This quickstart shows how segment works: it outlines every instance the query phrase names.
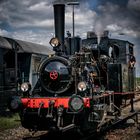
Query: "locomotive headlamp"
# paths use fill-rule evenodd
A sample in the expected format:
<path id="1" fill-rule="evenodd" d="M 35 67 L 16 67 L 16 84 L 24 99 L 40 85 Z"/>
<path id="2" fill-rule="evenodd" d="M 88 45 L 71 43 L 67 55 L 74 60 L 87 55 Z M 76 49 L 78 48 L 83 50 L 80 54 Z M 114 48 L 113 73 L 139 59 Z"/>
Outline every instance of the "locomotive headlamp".
<path id="1" fill-rule="evenodd" d="M 69 108 L 72 112 L 76 112 L 77 113 L 82 111 L 84 107 L 84 102 L 82 97 L 77 95 L 74 95 L 70 98 L 69 103 Z"/>
<path id="2" fill-rule="evenodd" d="M 56 38 L 52 38 L 49 43 L 51 43 L 49 44 L 53 47 L 58 47 L 60 44 L 59 40 L 57 39 L 59 38 L 54 37 Z"/>
<path id="3" fill-rule="evenodd" d="M 78 85 L 78 90 L 81 91 L 85 91 L 87 88 L 86 83 L 82 81 L 83 82 L 79 82 Z"/>
<path id="4" fill-rule="evenodd" d="M 21 85 L 21 90 L 22 92 L 26 92 L 30 91 L 31 87 L 31 84 L 27 82 L 23 83 Z"/>

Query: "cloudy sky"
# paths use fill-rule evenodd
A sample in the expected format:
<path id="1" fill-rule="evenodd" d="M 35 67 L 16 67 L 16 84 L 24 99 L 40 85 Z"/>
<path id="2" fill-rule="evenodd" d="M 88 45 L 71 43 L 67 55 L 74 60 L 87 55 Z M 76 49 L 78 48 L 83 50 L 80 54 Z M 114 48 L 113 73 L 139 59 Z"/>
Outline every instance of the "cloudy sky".
<path id="1" fill-rule="evenodd" d="M 77 0 L 81 4 L 75 7 L 75 34 L 80 36 L 85 39 L 87 31 L 95 31 L 99 33 L 105 30 L 110 30 L 110 37 L 113 38 L 125 39 L 135 44 L 135 53 L 137 61 L 136 65 L 137 67 L 137 76 L 140 76 L 140 54 L 139 56 L 140 50 L 140 24 L 139 26 L 140 20 L 140 0 Z M 41 44 L 48 45 L 50 38 L 54 36 L 54 30 L 53 11 L 53 7 L 52 3 L 55 1 L 51 0 L 21 0 L 23 1 L 17 0 L 0 0 L 0 35 L 14 38 L 18 39 L 37 43 Z M 65 30 L 72 32 L 72 7 L 67 5 L 66 6 L 66 23 Z M 66 3 L 73 0 L 56 0 L 58 1 Z"/>

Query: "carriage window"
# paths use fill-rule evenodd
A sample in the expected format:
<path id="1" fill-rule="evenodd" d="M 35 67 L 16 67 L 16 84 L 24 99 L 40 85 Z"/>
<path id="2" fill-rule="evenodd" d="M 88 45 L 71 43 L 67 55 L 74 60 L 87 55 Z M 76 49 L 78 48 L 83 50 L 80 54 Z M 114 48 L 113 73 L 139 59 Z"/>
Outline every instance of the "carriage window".
<path id="1" fill-rule="evenodd" d="M 133 46 L 131 45 L 129 45 L 129 53 L 133 55 Z"/>

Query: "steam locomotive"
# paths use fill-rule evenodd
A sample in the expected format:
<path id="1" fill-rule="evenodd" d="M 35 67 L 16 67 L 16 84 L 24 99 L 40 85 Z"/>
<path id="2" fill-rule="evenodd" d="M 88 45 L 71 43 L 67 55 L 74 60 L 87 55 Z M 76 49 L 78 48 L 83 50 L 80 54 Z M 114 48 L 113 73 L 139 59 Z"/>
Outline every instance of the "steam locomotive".
<path id="1" fill-rule="evenodd" d="M 118 117 L 121 115 L 121 107 L 123 99 L 134 99 L 135 79 L 135 63 L 136 61 L 134 55 L 133 44 L 127 41 L 115 39 L 110 39 L 107 34 L 108 32 L 103 33 L 100 38 L 100 42 L 98 42 L 99 38 L 94 32 L 87 32 L 87 39 L 82 39 L 79 37 L 72 37 L 69 35 L 65 39 L 64 35 L 65 15 L 65 4 L 54 4 L 55 33 L 55 37 L 49 41 L 55 52 L 54 56 L 49 57 L 41 63 L 39 70 L 39 77 L 35 87 L 32 89 L 31 85 L 28 81 L 21 84 L 20 96 L 12 98 L 9 103 L 9 107 L 12 111 L 19 112 L 22 126 L 30 130 L 50 130 L 55 129 L 63 131 L 75 128 L 81 131 L 81 132 L 97 130 L 104 126 L 108 120 L 114 121 Z"/>

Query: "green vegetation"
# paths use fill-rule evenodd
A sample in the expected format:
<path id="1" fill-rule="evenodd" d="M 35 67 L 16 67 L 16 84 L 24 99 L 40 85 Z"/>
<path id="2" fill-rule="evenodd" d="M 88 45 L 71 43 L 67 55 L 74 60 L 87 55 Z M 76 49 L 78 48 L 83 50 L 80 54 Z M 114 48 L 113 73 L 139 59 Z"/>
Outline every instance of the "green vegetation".
<path id="1" fill-rule="evenodd" d="M 140 77 L 137 77 L 136 80 L 136 85 L 139 86 L 140 86 Z"/>
<path id="2" fill-rule="evenodd" d="M 18 115 L 19 114 L 15 114 L 7 117 L 6 115 L 6 117 L 0 116 L 0 131 L 7 129 L 13 128 L 19 126 L 20 124 L 20 120 L 19 122 L 20 119 Z"/>

